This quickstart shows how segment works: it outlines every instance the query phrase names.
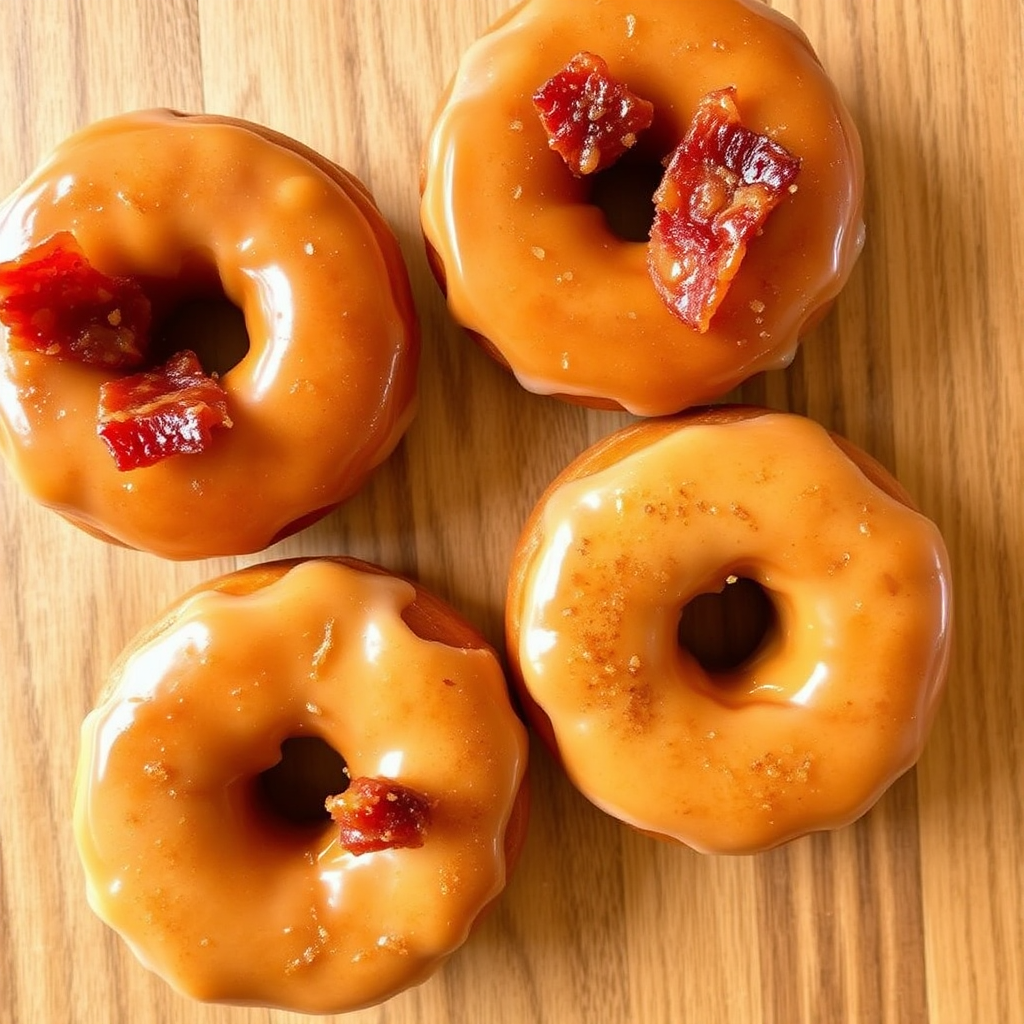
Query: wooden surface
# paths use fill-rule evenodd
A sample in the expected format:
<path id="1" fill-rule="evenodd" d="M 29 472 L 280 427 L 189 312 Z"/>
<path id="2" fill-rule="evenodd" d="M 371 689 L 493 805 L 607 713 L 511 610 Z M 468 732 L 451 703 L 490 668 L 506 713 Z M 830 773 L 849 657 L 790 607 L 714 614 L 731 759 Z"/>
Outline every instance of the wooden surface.
<path id="1" fill-rule="evenodd" d="M 856 826 L 751 858 L 708 858 L 635 835 L 584 803 L 539 749 L 532 764 L 536 808 L 522 865 L 497 910 L 443 971 L 422 987 L 349 1019 L 359 1022 L 624 1022 L 992 1024 L 1024 1020 L 1024 406 L 1021 294 L 1024 283 L 1024 55 L 1021 0 L 776 0 L 805 29 L 846 97 L 863 135 L 869 179 L 867 248 L 833 315 L 809 338 L 792 369 L 746 384 L 742 398 L 807 413 L 858 442 L 893 470 L 945 532 L 955 569 L 957 641 L 947 697 L 923 760 Z M 412 574 L 456 604 L 499 643 L 506 567 L 520 525 L 544 485 L 575 453 L 627 420 L 524 394 L 450 323 L 424 261 L 417 216 L 417 160 L 435 100 L 465 46 L 505 8 L 502 0 L 4 0 L 0 52 L 0 192 L 12 189 L 51 145 L 95 117 L 156 104 L 245 116 L 293 135 L 347 166 L 367 182 L 401 236 L 425 332 L 420 414 L 403 445 L 360 495 L 324 522 L 262 556 L 348 552 Z M 0 490 L 0 1016 L 2 1024 L 300 1021 L 296 1015 L 189 1003 L 144 971 L 87 909 L 69 825 L 78 725 L 98 691 L 105 668 L 130 636 L 185 587 L 235 565 L 231 559 L 179 565 L 101 545 L 30 502 L 3 471 Z"/>

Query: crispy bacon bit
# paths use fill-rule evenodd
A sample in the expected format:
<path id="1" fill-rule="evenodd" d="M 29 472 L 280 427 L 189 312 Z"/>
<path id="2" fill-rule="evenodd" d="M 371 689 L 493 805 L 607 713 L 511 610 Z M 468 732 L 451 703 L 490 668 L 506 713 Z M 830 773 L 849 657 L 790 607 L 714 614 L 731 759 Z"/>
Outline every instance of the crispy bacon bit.
<path id="1" fill-rule="evenodd" d="M 0 264 L 0 321 L 8 327 L 11 347 L 43 353 L 57 358 L 116 369 L 136 367 L 142 362 L 148 342 L 151 319 L 151 304 L 137 282 L 131 277 L 110 277 L 91 266 L 71 232 L 60 232 L 13 260 Z"/>
<path id="2" fill-rule="evenodd" d="M 580 52 L 534 94 L 533 101 L 549 139 L 549 146 L 559 153 L 574 175 L 581 176 L 594 173 L 611 165 L 636 143 L 638 133 L 649 127 L 653 119 L 653 104 L 633 94 L 624 84 L 612 79 L 606 61 L 593 53 Z"/>
<path id="3" fill-rule="evenodd" d="M 746 253 L 748 242 L 760 231 L 771 210 L 791 191 L 802 162 L 778 143 L 741 125 L 734 87 L 710 92 L 701 100 L 688 133 L 671 156 L 663 179 L 655 195 L 655 213 L 648 252 L 648 267 L 657 290 L 669 309 L 697 332 L 706 332 Z"/>
<path id="4" fill-rule="evenodd" d="M 152 319 L 151 303 L 135 278 L 107 276 L 91 265 L 73 235 L 65 230 L 0 266 L 0 322 L 7 326 L 12 347 L 115 371 L 135 369 L 143 363 L 149 344 Z M 176 353 L 164 365 L 107 382 L 100 387 L 97 431 L 110 450 L 120 471 L 149 466 L 171 455 L 196 453 L 207 449 L 214 426 L 231 427 L 225 392 L 214 377 L 206 376 L 195 354 L 187 350 Z"/>
<path id="5" fill-rule="evenodd" d="M 355 856 L 386 849 L 415 848 L 423 845 L 425 833 L 430 821 L 431 802 L 421 794 L 390 779 L 359 777 L 353 780 L 344 793 L 326 798 L 325 807 L 340 829 L 340 846 Z"/>
<path id="6" fill-rule="evenodd" d="M 185 350 L 175 354 L 164 364 L 151 370 L 113 380 L 101 386 L 97 432 L 110 449 L 118 470 L 124 471 L 149 466 L 171 455 L 200 453 L 208 448 L 213 427 L 229 427 L 233 424 L 227 412 L 226 393 L 214 377 L 206 376 L 195 353 Z"/>

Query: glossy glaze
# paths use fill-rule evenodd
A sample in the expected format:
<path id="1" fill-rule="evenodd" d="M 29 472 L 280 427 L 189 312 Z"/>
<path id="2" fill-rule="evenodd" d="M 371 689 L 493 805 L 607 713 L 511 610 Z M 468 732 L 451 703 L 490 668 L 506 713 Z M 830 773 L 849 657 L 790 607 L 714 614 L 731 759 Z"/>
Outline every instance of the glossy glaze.
<path id="1" fill-rule="evenodd" d="M 798 335 L 827 308 L 849 275 L 863 243 L 861 146 L 855 127 L 803 34 L 789 21 L 755 0 L 584 0 L 531 0 L 517 8 L 467 51 L 440 108 L 426 148 L 420 221 L 454 318 L 480 337 L 527 389 L 600 405 L 615 404 L 641 415 L 664 415 L 721 394 L 756 372 L 788 364 L 796 351 Z M 636 147 L 652 161 L 662 160 L 684 136 L 700 96 L 734 84 L 745 125 L 778 141 L 803 161 L 796 192 L 774 211 L 747 256 L 707 334 L 697 334 L 672 315 L 657 296 L 646 267 L 646 243 L 622 241 L 609 230 L 600 209 L 588 202 L 588 185 L 573 177 L 548 145 L 530 100 L 533 92 L 580 50 L 595 52 L 608 61 L 613 75 L 655 105 L 655 124 Z"/>
<path id="2" fill-rule="evenodd" d="M 585 455 L 552 485 L 527 526 L 517 552 L 508 595 L 509 655 L 533 706 L 532 711 L 580 790 L 606 811 L 641 829 L 711 852 L 754 852 L 807 832 L 844 825 L 862 814 L 920 754 L 943 687 L 949 651 L 951 602 L 949 566 L 941 535 L 931 522 L 891 495 L 903 492 L 861 453 L 863 472 L 823 428 L 801 416 L 747 412 L 735 422 L 652 421 L 614 436 Z M 779 623 L 752 658 L 724 676 L 707 673 L 676 639 L 682 609 L 698 594 L 721 591 L 730 576 L 754 579 L 771 596 Z"/>
<path id="3" fill-rule="evenodd" d="M 10 259 L 59 231 L 71 230 L 89 260 L 105 274 L 138 276 L 163 311 L 212 286 L 243 311 L 251 346 L 243 359 L 222 377 L 234 428 L 216 433 L 213 447 L 201 454 L 171 458 L 146 469 L 119 473 L 96 432 L 98 389 L 110 372 L 11 349 L 0 335 L 0 450 L 29 494 L 100 537 L 177 559 L 257 551 L 348 497 L 395 447 L 413 415 L 419 339 L 406 272 L 397 244 L 365 188 L 343 170 L 290 139 L 247 122 L 155 110 L 100 121 L 64 141 L 0 209 L 0 259 Z"/>
<path id="4" fill-rule="evenodd" d="M 142 961 L 182 991 L 201 999 L 260 1003 L 313 1012 L 338 1012 L 371 1003 L 423 979 L 466 938 L 473 921 L 506 885 L 506 831 L 517 808 L 527 758 L 526 734 L 511 708 L 494 651 L 422 639 L 402 620 L 416 596 L 409 582 L 328 561 L 311 561 L 266 577 L 252 593 L 231 593 L 233 576 L 196 591 L 129 647 L 115 667 L 100 705 L 86 718 L 76 787 L 75 832 L 93 909 L 126 939 Z M 305 735 L 321 736 L 345 758 L 351 776 L 385 776 L 424 794 L 433 802 L 424 846 L 353 856 L 338 848 L 332 823 L 292 831 L 267 816 L 254 797 L 254 778 L 278 760 L 283 739 Z"/>

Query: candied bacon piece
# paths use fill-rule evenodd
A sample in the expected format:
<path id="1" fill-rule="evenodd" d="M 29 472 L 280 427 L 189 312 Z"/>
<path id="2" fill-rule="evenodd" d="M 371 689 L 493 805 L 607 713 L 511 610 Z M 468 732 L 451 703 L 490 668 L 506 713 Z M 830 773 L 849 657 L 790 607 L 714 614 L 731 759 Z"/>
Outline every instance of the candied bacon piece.
<path id="1" fill-rule="evenodd" d="M 390 779 L 360 777 L 353 779 L 344 793 L 326 798 L 325 807 L 340 828 L 340 847 L 356 856 L 385 849 L 416 848 L 423 845 L 425 832 L 429 824 L 431 806 L 429 800 L 419 793 Z"/>
<path id="2" fill-rule="evenodd" d="M 12 347 L 40 352 L 57 358 L 116 369 L 134 368 L 142 362 L 149 339 L 152 306 L 142 289 L 132 277 L 111 277 L 92 267 L 72 234 L 67 231 L 58 233 L 13 260 L 0 264 L 0 321 L 8 327 Z"/>
<path id="3" fill-rule="evenodd" d="M 226 393 L 215 378 L 206 375 L 196 355 L 187 349 L 173 355 L 162 366 L 105 383 L 101 386 L 97 432 L 110 449 L 118 469 L 123 471 L 148 466 L 172 455 L 200 453 L 209 447 L 213 427 L 231 427 L 232 423 L 227 411 Z"/>
<path id="4" fill-rule="evenodd" d="M 760 231 L 768 215 L 794 186 L 801 161 L 776 142 L 741 125 L 734 87 L 709 92 L 700 102 L 688 133 L 672 154 L 660 186 L 655 193 L 655 213 L 648 250 L 648 268 L 660 296 L 672 312 L 696 331 L 705 333 L 745 255 L 749 241 Z"/>
<path id="5" fill-rule="evenodd" d="M 533 101 L 549 139 L 549 146 L 559 153 L 574 175 L 581 176 L 594 173 L 611 165 L 636 143 L 638 133 L 649 127 L 653 119 L 653 104 L 639 97 L 612 77 L 605 59 L 592 53 L 580 52 L 534 94 Z"/>

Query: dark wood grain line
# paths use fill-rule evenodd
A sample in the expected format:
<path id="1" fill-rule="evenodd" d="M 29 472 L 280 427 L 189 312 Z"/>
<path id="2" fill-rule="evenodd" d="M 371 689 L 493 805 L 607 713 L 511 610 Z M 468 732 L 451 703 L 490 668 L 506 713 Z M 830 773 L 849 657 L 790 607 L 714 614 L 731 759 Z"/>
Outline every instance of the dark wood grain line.
<path id="1" fill-rule="evenodd" d="M 850 281 L 849 304 L 845 308 L 844 350 L 851 353 L 864 352 L 868 357 L 858 365 L 867 384 L 860 394 L 850 389 L 846 400 L 853 408 L 842 430 L 891 470 L 895 465 L 894 403 L 897 390 L 892 362 L 890 304 L 893 300 L 884 235 L 875 242 L 871 236 L 884 219 L 883 206 L 887 192 L 885 175 L 878 165 L 877 155 L 884 152 L 888 141 L 882 131 L 876 100 L 876 79 L 869 56 L 878 52 L 878 26 L 875 8 L 852 0 L 844 0 L 842 24 L 852 38 L 865 41 L 865 46 L 852 50 L 846 69 L 844 96 L 861 136 L 865 162 L 864 218 L 866 227 L 865 251 Z"/>
<path id="2" fill-rule="evenodd" d="M 841 946 L 852 938 L 856 942 L 862 941 L 860 913 L 862 908 L 854 907 L 852 916 L 838 891 L 844 860 L 835 835 L 820 834 L 809 837 L 810 879 L 804 874 L 805 890 L 810 892 L 811 923 L 809 932 L 802 931 L 808 941 L 802 955 L 811 958 L 816 967 L 805 995 L 804 1013 L 808 1021 L 839 1020 L 845 1008 L 849 1007 L 855 990 L 859 983 L 859 975 L 850 975 L 843 960 Z M 870 1012 L 876 1008 L 868 1006 L 868 1016 L 873 1020 L 877 1014 Z"/>
<path id="3" fill-rule="evenodd" d="M 759 951 L 765 1024 L 797 1024 L 802 1020 L 797 977 L 799 951 L 791 940 L 796 928 L 796 910 L 794 904 L 794 874 L 790 851 L 784 848 L 761 856 L 755 869 L 757 912 L 763 937 Z"/>
<path id="4" fill-rule="evenodd" d="M 766 1024 L 821 1024 L 838 1020 L 837 1011 L 843 1010 L 845 982 L 834 944 L 834 933 L 837 926 L 834 903 L 830 897 L 833 883 L 832 851 L 827 837 L 815 836 L 800 841 L 800 846 L 788 846 L 760 856 L 755 871 L 758 911 L 763 939 L 759 948 L 761 964 L 762 990 Z M 800 892 L 811 895 L 809 929 L 804 920 L 808 912 L 797 903 Z"/>
<path id="5" fill-rule="evenodd" d="M 866 1007 L 878 1006 L 877 1020 L 883 1024 L 924 1024 L 929 1018 L 924 937 L 923 906 L 916 777 L 912 771 L 897 782 L 864 821 L 850 831 L 854 845 L 857 903 L 869 932 L 858 952 L 863 957 L 862 981 L 868 989 Z"/>

